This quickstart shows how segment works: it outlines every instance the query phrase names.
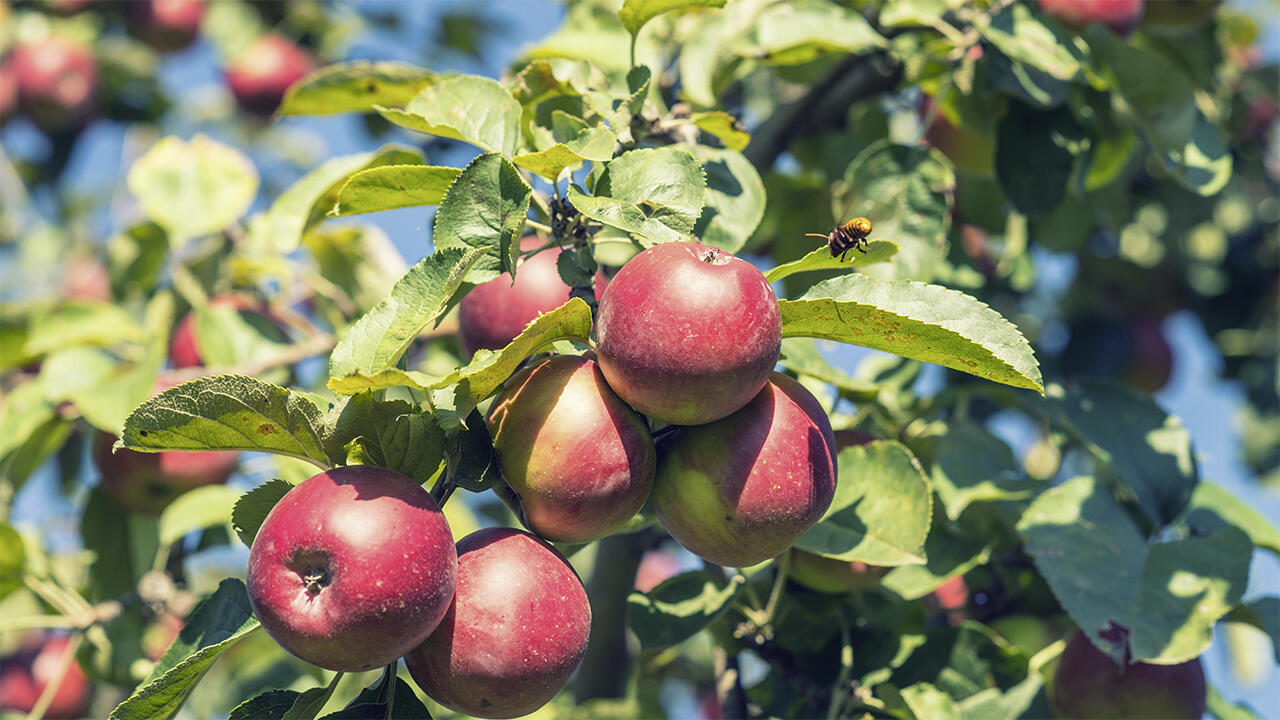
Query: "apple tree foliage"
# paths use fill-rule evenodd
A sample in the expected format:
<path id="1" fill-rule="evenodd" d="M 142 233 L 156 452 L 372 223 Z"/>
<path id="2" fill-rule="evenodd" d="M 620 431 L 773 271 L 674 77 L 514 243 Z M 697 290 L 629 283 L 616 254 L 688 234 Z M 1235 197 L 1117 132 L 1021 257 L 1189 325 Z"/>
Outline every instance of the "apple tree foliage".
<path id="1" fill-rule="evenodd" d="M 780 366 L 823 400 L 834 428 L 871 438 L 840 450 L 835 501 L 796 550 L 891 569 L 872 587 L 834 596 L 813 592 L 789 579 L 792 553 L 741 571 L 691 563 L 645 591 L 632 588 L 642 557 L 674 548 L 649 507 L 599 543 L 561 547 L 589 586 L 596 625 L 583 669 L 546 712 L 563 717 L 660 716 L 663 683 L 678 681 L 731 716 L 1016 718 L 1048 715 L 1051 667 L 1076 626 L 1112 658 L 1173 665 L 1203 654 L 1221 623 L 1252 624 L 1280 648 L 1280 597 L 1245 595 L 1254 555 L 1280 556 L 1280 530 L 1202 472 L 1189 431 L 1150 396 L 1169 379 L 1169 349 L 1159 325 L 1175 311 L 1202 326 L 1247 400 L 1239 418 L 1245 463 L 1262 488 L 1276 488 L 1280 410 L 1276 400 L 1277 187 L 1275 66 L 1257 67 L 1253 21 L 1227 8 L 1191 23 L 1145 22 L 1126 38 L 1098 24 L 1071 29 L 1030 3 L 925 0 L 837 3 L 820 0 L 628 0 L 570 3 L 558 29 L 523 49 L 501 78 L 454 74 L 389 62 L 334 61 L 294 84 L 276 117 L 359 113 L 398 141 L 317 163 L 287 188 L 264 188 L 253 158 L 224 139 L 168 136 L 152 143 L 121 178 L 141 217 L 97 246 L 107 292 L 91 297 L 6 289 L 3 313 L 0 568 L 0 631 L 70 627 L 82 636 L 78 661 L 105 690 L 112 718 L 176 717 L 183 705 L 237 717 L 443 717 L 395 671 L 344 677 L 290 659 L 261 632 L 239 579 L 201 576 L 189 560 L 210 549 L 250 543 L 270 508 L 289 488 L 319 470 L 357 463 L 388 467 L 421 482 L 463 518 L 480 507 L 488 524 L 513 524 L 482 410 L 525 360 L 546 352 L 581 354 L 593 346 L 592 276 L 655 244 L 695 239 L 756 261 L 777 291 L 784 336 Z M 97 488 L 77 488 L 85 446 L 96 431 L 119 436 L 119 450 L 239 450 L 250 491 L 207 485 L 177 499 L 157 518 L 128 513 Z M 557 268 L 575 298 L 536 319 L 503 349 L 461 355 L 452 310 L 473 286 L 519 269 L 522 236 L 566 249 Z M 14 498 L 37 469 L 54 467 L 80 512 L 81 552 L 69 556 L 7 522 Z M 407 267 L 384 234 L 358 216 L 419 205 L 436 207 L 431 230 L 403 243 L 423 256 Z M 60 231 L 6 210 L 7 258 L 30 263 Z M 208 299 L 233 290 L 260 296 L 289 333 L 287 342 Z M 868 247 L 839 262 L 817 238 L 857 215 L 875 223 Z M 167 370 L 170 333 L 190 309 L 206 367 Z M 182 630 L 147 657 L 156 619 L 183 616 Z M 471 161 L 434 165 L 423 148 L 468 147 Z M 16 171 L 6 160 L 5 205 L 23 200 Z M 1210 692 L 1216 717 L 1253 716 Z M 948 607 L 940 589 L 962 578 L 967 598 Z M 224 17 L 204 31 L 232 43 Z M 1009 631 L 1011 619 L 1033 626 L 1035 638 Z"/>

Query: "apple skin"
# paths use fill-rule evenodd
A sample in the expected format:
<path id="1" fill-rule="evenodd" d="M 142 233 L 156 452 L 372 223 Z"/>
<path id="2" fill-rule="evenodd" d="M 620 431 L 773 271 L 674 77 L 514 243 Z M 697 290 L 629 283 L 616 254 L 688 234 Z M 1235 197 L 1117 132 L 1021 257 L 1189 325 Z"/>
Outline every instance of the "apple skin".
<path id="1" fill-rule="evenodd" d="M 204 0 L 136 0 L 126 5 L 129 31 L 160 52 L 171 52 L 183 49 L 191 45 L 198 35 L 205 8 Z"/>
<path id="2" fill-rule="evenodd" d="M 656 463 L 654 444 L 643 418 L 619 399 L 610 388 L 595 361 L 587 357 L 554 356 L 522 370 L 512 377 L 490 407 L 489 424 L 505 482 L 518 495 L 527 526 L 540 536 L 559 542 L 587 542 L 605 536 L 632 517 L 644 505 L 652 489 Z"/>
<path id="3" fill-rule="evenodd" d="M 1143 13 L 1144 0 L 1038 0 L 1041 10 L 1052 17 L 1073 28 L 1080 29 L 1094 22 L 1102 23 L 1119 35 L 1128 35 L 1138 25 Z"/>
<path id="4" fill-rule="evenodd" d="M 525 715 L 543 706 L 561 690 L 584 659 L 591 630 L 591 608 L 584 587 L 571 566 L 552 546 L 531 534 L 509 528 L 489 528 L 475 532 L 458 543 L 458 575 L 456 596 L 439 628 L 404 658 L 411 676 L 428 696 L 454 711 L 482 718 L 509 718 Z"/>
<path id="5" fill-rule="evenodd" d="M 87 123 L 94 113 L 98 79 L 98 65 L 91 49 L 64 37 L 53 35 L 37 43 L 21 44 L 14 49 L 10 61 L 15 76 L 20 109 L 31 118 L 38 128 L 49 134 L 78 131 Z"/>
<path id="6" fill-rule="evenodd" d="M 19 100 L 16 73 L 11 60 L 5 59 L 0 65 L 0 126 L 17 113 Z"/>
<path id="7" fill-rule="evenodd" d="M 600 302 L 596 326 L 599 363 L 611 388 L 632 407 L 655 420 L 676 425 L 700 425 L 724 418 L 750 402 L 768 382 L 780 355 L 781 325 L 777 299 L 762 273 L 753 265 L 715 247 L 694 243 L 674 242 L 652 246 L 630 259 L 610 282 Z"/>
<path id="8" fill-rule="evenodd" d="M 821 518 L 833 499 L 836 482 L 835 442 L 828 418 L 817 400 L 794 379 L 775 372 L 770 382 L 741 410 L 714 423 L 680 429 L 658 443 L 658 468 L 652 500 L 656 512 L 673 538 L 690 552 L 713 563 L 733 567 L 747 567 L 780 555 Z"/>
<path id="9" fill-rule="evenodd" d="M 1205 714 L 1207 695 L 1204 671 L 1199 657 L 1177 665 L 1131 664 L 1121 673 L 1113 660 L 1094 646 L 1083 632 L 1077 631 L 1068 644 L 1059 659 L 1053 682 L 1053 702 L 1056 716 L 1066 718 L 1130 719 L 1197 720 Z"/>
<path id="10" fill-rule="evenodd" d="M 25 644 L 16 652 L 0 661 L 0 710 L 26 714 L 35 706 L 43 690 L 52 679 L 64 656 L 70 639 L 67 635 L 55 635 Z M 86 717 L 92 695 L 90 682 L 78 663 L 73 660 L 43 717 L 56 720 Z"/>
<path id="11" fill-rule="evenodd" d="M 240 107 L 247 112 L 262 117 L 269 117 L 278 107 L 289 87 L 312 70 L 316 64 L 310 54 L 285 37 L 272 33 L 268 33 L 261 36 L 251 44 L 247 50 L 235 58 L 227 69 L 226 78 L 229 86 Z"/>
<path id="12" fill-rule="evenodd" d="M 192 311 L 188 313 L 176 327 L 170 343 L 170 357 L 173 367 L 178 369 L 203 366 L 204 362 L 196 334 L 196 312 Z M 267 321 L 263 328 L 274 339 L 283 341 L 288 337 L 280 327 L 280 323 L 270 314 L 265 306 L 257 300 L 243 295 L 230 294 L 210 298 L 209 306 L 214 308 L 223 307 L 231 307 L 244 314 L 256 316 Z M 271 328 L 275 328 L 275 332 L 270 332 Z"/>
<path id="13" fill-rule="evenodd" d="M 557 269 L 557 260 L 562 251 L 552 248 L 524 258 L 518 266 L 514 283 L 506 273 L 471 290 L 459 303 L 459 335 L 464 356 L 469 357 L 478 349 L 496 350 L 506 346 L 540 314 L 553 310 L 569 300 L 571 288 L 562 280 Z M 607 281 L 603 273 L 597 271 L 594 287 L 597 300 L 602 297 Z M 522 240 L 521 249 L 526 252 L 537 248 L 542 242 L 530 235 Z"/>
<path id="14" fill-rule="evenodd" d="M 308 663 L 339 672 L 360 672 L 387 665 L 416 647 L 441 623 L 455 591 L 458 563 L 450 528 L 436 502 L 424 488 L 399 473 L 371 466 L 346 466 L 319 473 L 290 490 L 267 515 L 251 546 L 246 579 L 250 602 L 264 629 L 287 651 Z"/>
<path id="15" fill-rule="evenodd" d="M 647 593 L 667 579 L 680 573 L 683 569 L 679 559 L 671 552 L 661 549 L 647 550 L 643 555 L 634 580 L 633 588 L 638 591 Z"/>
<path id="16" fill-rule="evenodd" d="M 239 453 L 234 451 L 169 451 L 149 453 L 123 449 L 113 454 L 112 447 L 117 438 L 109 433 L 99 432 L 95 438 L 94 455 L 101 477 L 102 490 L 124 509 L 143 515 L 158 515 L 177 497 L 197 487 L 225 483 L 238 466 Z"/>
<path id="17" fill-rule="evenodd" d="M 814 591 L 827 594 L 841 594 L 857 590 L 866 590 L 876 587 L 880 581 L 892 568 L 871 565 L 858 561 L 844 561 L 815 554 L 792 547 L 790 561 L 789 578 L 799 584 Z"/>

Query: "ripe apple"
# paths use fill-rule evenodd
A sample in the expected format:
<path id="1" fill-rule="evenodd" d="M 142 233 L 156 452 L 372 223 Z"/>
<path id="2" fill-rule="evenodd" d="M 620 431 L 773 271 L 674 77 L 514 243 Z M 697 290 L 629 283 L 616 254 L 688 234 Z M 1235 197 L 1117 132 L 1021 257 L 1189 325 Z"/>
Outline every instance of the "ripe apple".
<path id="1" fill-rule="evenodd" d="M 1139 317 L 1131 320 L 1128 325 L 1129 339 L 1129 357 L 1123 377 L 1124 382 L 1148 394 L 1154 393 L 1164 387 L 1171 378 L 1174 358 L 1172 349 L 1163 336 L 1159 322 L 1148 318 Z"/>
<path id="2" fill-rule="evenodd" d="M 26 714 L 35 706 L 42 692 L 55 675 L 68 649 L 69 635 L 55 635 L 26 643 L 15 653 L 0 661 L 0 710 Z M 70 719 L 86 717 L 91 697 L 91 686 L 87 677 L 77 662 L 73 659 L 43 717 L 54 719 Z"/>
<path id="3" fill-rule="evenodd" d="M 211 308 L 224 307 L 234 308 L 248 321 L 270 338 L 282 342 L 288 337 L 263 304 L 255 299 L 241 295 L 232 294 L 213 297 L 208 301 Z M 170 346 L 170 357 L 174 368 L 201 367 L 204 363 L 196 331 L 196 315 L 194 311 L 187 314 L 175 329 Z"/>
<path id="4" fill-rule="evenodd" d="M 274 112 L 282 100 L 287 89 L 314 68 L 314 62 L 310 54 L 285 37 L 272 33 L 268 33 L 261 36 L 232 61 L 226 72 L 227 82 L 238 103 L 245 111 L 266 118 Z"/>
<path id="5" fill-rule="evenodd" d="M 1077 631 L 1060 656 L 1053 684 L 1053 699 L 1056 715 L 1066 718 L 1182 719 L 1197 720 L 1205 714 L 1207 694 L 1204 671 L 1199 658 L 1175 665 L 1136 663 L 1120 669 L 1113 660 L 1094 646 L 1083 632 Z"/>
<path id="6" fill-rule="evenodd" d="M 658 443 L 658 466 L 652 504 L 667 530 L 678 543 L 702 559 L 730 567 L 747 567 L 781 554 L 821 518 L 833 499 L 836 481 L 835 442 L 828 418 L 819 403 L 798 381 L 776 372 L 769 383 L 744 408 L 714 423 L 680 429 Z"/>
<path id="7" fill-rule="evenodd" d="M 584 587 L 571 566 L 550 544 L 530 534 L 510 528 L 489 528 L 475 532 L 458 543 L 457 593 L 438 629 L 404 658 L 411 676 L 428 696 L 454 711 L 482 718 L 509 718 L 525 715 L 543 706 L 562 689 L 585 656 L 591 628 L 591 609 Z"/>
<path id="8" fill-rule="evenodd" d="M 100 431 L 95 439 L 94 454 L 104 492 L 123 508 L 135 513 L 147 515 L 158 515 L 177 497 L 190 490 L 200 486 L 225 483 L 237 467 L 239 455 L 236 451 L 168 451 L 157 453 L 149 453 L 123 449 L 113 454 L 112 447 L 117 437 Z"/>
<path id="9" fill-rule="evenodd" d="M 514 284 L 508 274 L 504 274 L 471 290 L 459 303 L 459 332 L 463 353 L 468 357 L 479 348 L 497 350 L 507 345 L 539 314 L 551 311 L 569 300 L 571 288 L 562 280 L 557 269 L 557 260 L 562 251 L 553 248 L 530 256 L 520 262 Z M 601 299 L 607 281 L 603 273 L 597 272 L 594 286 L 597 300 Z M 542 242 L 530 235 L 522 240 L 521 247 L 525 252 L 537 248 Z"/>
<path id="10" fill-rule="evenodd" d="M 789 578 L 801 585 L 817 592 L 831 594 L 841 594 L 857 590 L 866 590 L 877 586 L 882 578 L 892 569 L 888 567 L 871 566 L 859 561 L 844 561 L 815 554 L 792 547 L 790 563 Z"/>
<path id="11" fill-rule="evenodd" d="M 555 356 L 526 368 L 512 377 L 490 408 L 489 424 L 505 482 L 518 495 L 526 524 L 538 535 L 559 542 L 585 542 L 603 537 L 632 517 L 646 501 L 652 489 L 656 461 L 654 445 L 644 420 L 611 390 L 595 361 L 587 357 Z"/>
<path id="12" fill-rule="evenodd" d="M 724 418 L 750 402 L 768 382 L 780 355 L 781 325 L 777 299 L 762 273 L 749 263 L 715 247 L 695 243 L 675 242 L 652 246 L 631 259 L 610 282 L 600 302 L 596 327 L 600 367 L 613 390 L 636 410 L 658 421 L 678 425 L 700 425 Z"/>
<path id="13" fill-rule="evenodd" d="M 62 36 L 52 35 L 39 42 L 20 44 L 14 50 L 10 59 L 15 76 L 20 108 L 41 129 L 48 133 L 70 132 L 82 128 L 93 114 L 98 81 L 98 66 L 91 49 Z"/>
<path id="14" fill-rule="evenodd" d="M 427 491 L 404 475 L 374 466 L 346 466 L 319 473 L 290 490 L 269 512 L 251 546 L 246 579 L 251 606 L 264 628 L 285 650 L 309 663 L 334 671 L 359 672 L 387 665 L 419 645 L 440 623 L 454 594 L 458 566 L 452 535 L 444 515 Z"/>
<path id="15" fill-rule="evenodd" d="M 1082 28 L 1094 22 L 1102 23 L 1118 34 L 1127 35 L 1136 27 L 1143 13 L 1144 0 L 1039 0 L 1040 8 L 1047 14 L 1065 24 L 1078 29 Z"/>
<path id="16" fill-rule="evenodd" d="M 127 12 L 129 31 L 159 51 L 170 52 L 189 47 L 198 35 L 205 8 L 204 0 L 142 0 L 128 3 Z"/>

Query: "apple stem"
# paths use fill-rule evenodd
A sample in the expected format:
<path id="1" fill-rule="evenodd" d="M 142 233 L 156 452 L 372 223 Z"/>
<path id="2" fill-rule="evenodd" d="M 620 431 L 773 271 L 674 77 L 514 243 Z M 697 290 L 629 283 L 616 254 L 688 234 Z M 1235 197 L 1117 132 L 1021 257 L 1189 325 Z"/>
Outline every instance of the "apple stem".
<path id="1" fill-rule="evenodd" d="M 385 667 L 383 679 L 386 696 L 386 708 L 384 718 L 390 720 L 393 716 L 394 704 L 396 692 L 396 672 L 398 660 L 389 664 Z"/>
<path id="2" fill-rule="evenodd" d="M 781 554 L 775 563 L 776 569 L 776 575 L 770 595 L 764 610 L 764 624 L 771 623 L 781 596 L 789 570 L 791 552 L 787 551 Z"/>

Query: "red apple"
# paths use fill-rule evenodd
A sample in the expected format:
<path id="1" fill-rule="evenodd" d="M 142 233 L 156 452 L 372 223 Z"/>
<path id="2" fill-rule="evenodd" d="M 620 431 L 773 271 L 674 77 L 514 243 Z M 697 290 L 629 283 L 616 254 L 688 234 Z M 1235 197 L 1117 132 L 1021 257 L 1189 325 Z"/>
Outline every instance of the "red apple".
<path id="1" fill-rule="evenodd" d="M 679 425 L 699 425 L 722 419 L 750 402 L 768 382 L 780 355 L 781 323 L 777 300 L 764 275 L 751 264 L 717 248 L 695 243 L 676 242 L 652 246 L 631 259 L 610 282 L 600 302 L 596 328 L 600 366 L 610 386 L 632 407 L 658 421 Z"/>
<path id="2" fill-rule="evenodd" d="M 404 475 L 373 466 L 346 466 L 319 473 L 290 490 L 269 512 L 251 546 L 246 579 L 250 602 L 264 629 L 287 651 L 309 663 L 334 671 L 359 672 L 387 665 L 416 647 L 437 627 L 448 608 L 455 589 L 458 560 L 447 520 L 427 491 Z"/>
<path id="3" fill-rule="evenodd" d="M 458 543 L 458 575 L 456 596 L 439 628 L 404 658 L 410 674 L 428 696 L 452 710 L 481 718 L 509 718 L 525 715 L 543 706 L 562 689 L 585 656 L 591 628 L 591 609 L 584 587 L 571 566 L 553 547 L 533 535 L 509 528 L 490 528 L 475 532 Z"/>
<path id="4" fill-rule="evenodd" d="M 658 468 L 653 495 L 653 506 L 672 538 L 697 556 L 720 565 L 739 567 L 751 566 L 781 554 L 821 518 L 833 499 L 836 481 L 835 440 L 827 417 L 820 403 L 794 379 L 775 372 L 770 382 L 743 409 L 714 423 L 680 429 L 658 443 Z"/>
<path id="5" fill-rule="evenodd" d="M 557 260 L 562 251 L 552 248 L 523 259 L 518 266 L 514 284 L 508 273 L 475 287 L 459 303 L 459 334 L 464 355 L 470 357 L 478 348 L 497 350 L 507 345 L 538 315 L 553 310 L 569 300 L 571 288 L 562 280 L 557 269 Z M 607 282 L 602 272 L 597 272 L 594 286 L 597 299 L 601 298 Z M 521 247 L 525 252 L 541 246 L 541 241 L 532 236 L 522 239 Z"/>
<path id="6" fill-rule="evenodd" d="M 159 515 L 175 498 L 199 486 L 225 483 L 237 467 L 239 454 L 233 451 L 168 451 L 157 453 L 149 453 L 123 449 L 113 453 L 112 447 L 117 438 L 109 433 L 99 432 L 95 441 L 94 453 L 104 492 L 123 508 L 132 512 L 148 515 Z"/>
<path id="7" fill-rule="evenodd" d="M 56 674 L 68 651 L 69 635 L 56 635 L 25 644 L 16 653 L 0 661 L 0 710 L 26 714 L 34 707 L 45 688 Z M 91 697 L 91 687 L 87 676 L 73 658 L 44 715 L 47 719 L 70 719 L 86 717 Z"/>
<path id="8" fill-rule="evenodd" d="M 136 0 L 127 4 L 127 14 L 130 32 L 161 52 L 170 52 L 188 47 L 198 35 L 205 8 L 204 0 Z"/>
<path id="9" fill-rule="evenodd" d="M 258 116 L 267 117 L 274 113 L 282 100 L 287 89 L 315 67 L 311 55 L 287 38 L 273 33 L 263 35 L 232 61 L 226 72 L 228 85 L 242 109 Z"/>
<path id="10" fill-rule="evenodd" d="M 287 335 L 280 327 L 280 323 L 271 316 L 267 308 L 258 300 L 242 295 L 233 294 L 217 296 L 209 300 L 209 306 L 213 308 L 226 307 L 235 309 L 247 320 L 269 337 L 280 342 L 287 340 Z M 188 313 L 175 329 L 170 346 L 170 357 L 174 368 L 199 367 L 205 365 L 196 331 L 196 312 Z"/>
<path id="11" fill-rule="evenodd" d="M 892 569 L 888 567 L 870 566 L 860 561 L 845 561 L 808 552 L 792 547 L 789 574 L 790 579 L 801 585 L 817 592 L 832 594 L 841 594 L 857 590 L 866 590 L 877 586 L 882 578 Z"/>
<path id="12" fill-rule="evenodd" d="M 527 526 L 540 536 L 559 542 L 586 542 L 603 537 L 631 518 L 647 500 L 652 488 L 656 462 L 653 442 L 643 419 L 612 392 L 595 361 L 585 357 L 554 356 L 514 374 L 490 408 L 489 423 L 505 481 L 518 497 Z"/>
<path id="13" fill-rule="evenodd" d="M 10 60 L 16 79 L 20 109 L 29 116 L 38 127 L 47 132 L 69 132 L 83 127 L 93 114 L 98 80 L 98 66 L 91 49 L 62 36 L 52 35 L 39 42 L 18 45 Z"/>
<path id="14" fill-rule="evenodd" d="M 10 59 L 5 59 L 0 65 L 0 124 L 2 124 L 17 113 L 18 107 L 18 92 L 16 72 Z"/>
<path id="15" fill-rule="evenodd" d="M 1148 318 L 1139 317 L 1131 321 L 1128 326 L 1130 351 L 1123 379 L 1126 383 L 1148 394 L 1154 393 L 1164 387 L 1171 377 L 1173 365 L 1173 350 L 1163 336 L 1159 322 Z"/>
<path id="16" fill-rule="evenodd" d="M 1093 645 L 1083 632 L 1077 631 L 1059 658 L 1053 684 L 1053 699 L 1056 715 L 1065 718 L 1134 719 L 1197 720 L 1205 714 L 1207 694 L 1204 672 L 1199 658 L 1175 665 L 1136 663 L 1123 668 Z"/>
<path id="17" fill-rule="evenodd" d="M 648 592 L 665 580 L 678 574 L 683 570 L 678 558 L 670 552 L 662 549 L 655 549 L 644 552 L 632 587 L 641 592 Z"/>
<path id="18" fill-rule="evenodd" d="M 1039 0 L 1040 7 L 1045 13 L 1067 25 L 1079 29 L 1095 22 L 1103 23 L 1119 35 L 1127 35 L 1136 27 L 1143 13 L 1143 0 Z"/>

